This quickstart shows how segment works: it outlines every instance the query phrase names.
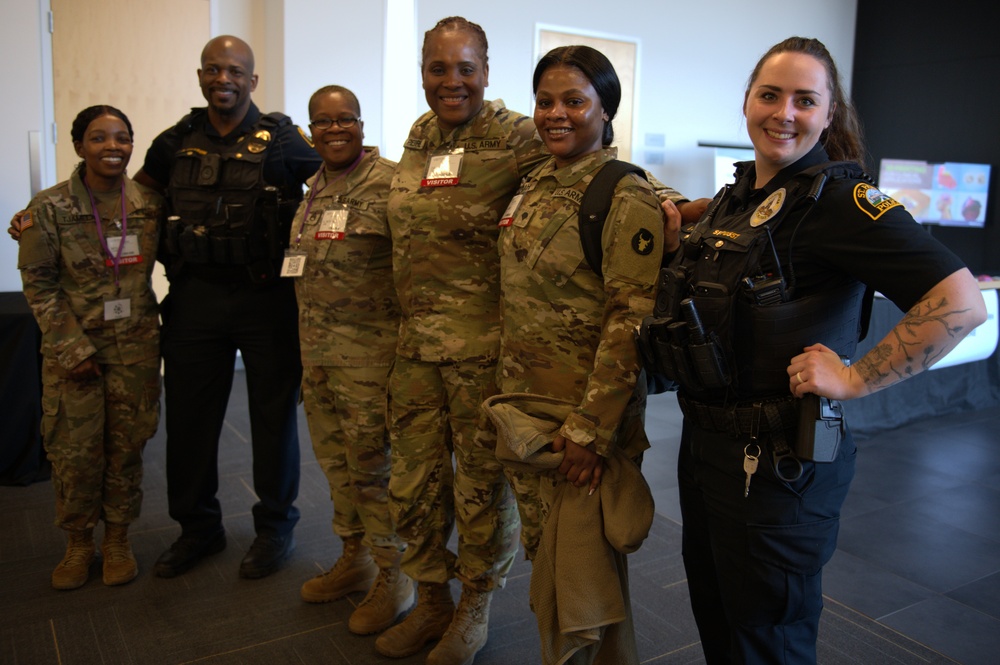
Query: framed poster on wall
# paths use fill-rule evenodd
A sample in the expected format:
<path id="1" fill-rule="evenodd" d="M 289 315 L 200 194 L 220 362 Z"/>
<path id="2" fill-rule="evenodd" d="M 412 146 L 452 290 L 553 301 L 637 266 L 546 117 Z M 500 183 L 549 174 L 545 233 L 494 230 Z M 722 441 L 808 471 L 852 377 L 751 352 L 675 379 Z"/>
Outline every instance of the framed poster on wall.
<path id="1" fill-rule="evenodd" d="M 627 161 L 631 161 L 632 137 L 635 118 L 634 113 L 637 106 L 635 98 L 637 74 L 639 43 L 637 39 L 538 24 L 536 30 L 535 63 L 550 50 L 557 47 L 578 44 L 586 45 L 601 51 L 612 63 L 620 80 L 622 88 L 622 99 L 616 116 L 613 121 L 615 139 L 613 143 L 618 149 L 618 158 Z"/>

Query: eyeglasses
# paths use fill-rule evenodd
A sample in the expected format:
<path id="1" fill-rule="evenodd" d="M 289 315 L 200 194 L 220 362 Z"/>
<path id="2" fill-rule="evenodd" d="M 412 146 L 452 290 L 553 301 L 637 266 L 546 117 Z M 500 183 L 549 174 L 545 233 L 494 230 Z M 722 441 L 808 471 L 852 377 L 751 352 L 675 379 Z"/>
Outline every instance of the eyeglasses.
<path id="1" fill-rule="evenodd" d="M 314 130 L 324 131 L 330 128 L 335 124 L 339 127 L 344 129 L 348 129 L 356 125 L 360 118 L 346 116 L 335 119 L 325 118 L 316 119 L 309 123 L 309 127 Z"/>

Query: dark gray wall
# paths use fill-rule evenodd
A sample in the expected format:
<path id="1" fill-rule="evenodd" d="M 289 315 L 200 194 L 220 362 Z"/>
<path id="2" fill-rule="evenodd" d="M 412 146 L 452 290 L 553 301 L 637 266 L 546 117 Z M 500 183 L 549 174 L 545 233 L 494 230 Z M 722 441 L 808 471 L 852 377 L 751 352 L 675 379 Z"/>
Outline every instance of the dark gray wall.
<path id="1" fill-rule="evenodd" d="M 930 227 L 932 234 L 963 258 L 974 273 L 1000 274 L 1000 83 L 1000 41 L 996 34 L 997 0 L 946 2 L 923 0 L 858 0 L 852 95 L 865 127 L 873 175 L 877 175 L 877 163 L 882 157 L 939 161 L 990 163 L 992 169 L 986 225 L 982 230 Z"/>

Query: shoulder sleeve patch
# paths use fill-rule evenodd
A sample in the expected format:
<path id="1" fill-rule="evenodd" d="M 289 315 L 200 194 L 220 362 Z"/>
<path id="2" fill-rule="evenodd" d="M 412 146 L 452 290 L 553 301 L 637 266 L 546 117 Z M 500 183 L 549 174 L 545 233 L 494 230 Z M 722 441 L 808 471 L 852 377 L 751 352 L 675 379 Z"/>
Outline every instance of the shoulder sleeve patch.
<path id="1" fill-rule="evenodd" d="M 603 270 L 606 279 L 612 277 L 629 283 L 652 287 L 656 282 L 662 257 L 662 235 L 663 213 L 650 192 L 647 200 L 638 200 L 628 195 L 617 203 L 617 208 L 613 207 L 605 225 L 603 240 L 605 252 Z"/>
<path id="2" fill-rule="evenodd" d="M 654 236 L 652 232 L 645 228 L 640 228 L 633 236 L 631 240 L 631 244 L 634 251 L 641 256 L 649 255 L 654 250 Z"/>
<path id="3" fill-rule="evenodd" d="M 305 133 L 302 128 L 296 125 L 296 128 L 301 136 L 311 148 L 315 147 L 312 140 L 310 136 Z"/>
<path id="4" fill-rule="evenodd" d="M 22 232 L 30 227 L 34 226 L 34 221 L 32 215 L 30 211 L 25 210 L 21 216 L 20 220 L 19 231 Z"/>
<path id="5" fill-rule="evenodd" d="M 854 201 L 860 210 L 869 216 L 872 220 L 876 220 L 887 211 L 902 204 L 883 193 L 877 188 L 865 183 L 858 183 L 854 189 Z"/>

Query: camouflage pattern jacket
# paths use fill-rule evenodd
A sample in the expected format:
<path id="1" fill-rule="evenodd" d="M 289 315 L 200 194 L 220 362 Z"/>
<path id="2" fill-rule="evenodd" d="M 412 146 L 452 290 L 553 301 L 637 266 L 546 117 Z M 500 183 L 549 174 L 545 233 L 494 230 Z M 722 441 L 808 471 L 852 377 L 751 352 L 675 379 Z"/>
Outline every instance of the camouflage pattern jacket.
<path id="1" fill-rule="evenodd" d="M 553 158 L 530 175 L 517 193 L 523 196 L 500 236 L 502 338 L 498 379 L 501 393 L 525 392 L 561 398 L 577 404 L 559 431 L 564 437 L 608 457 L 615 443 L 615 434 L 636 385 L 640 367 L 632 334 L 637 324 L 652 312 L 655 286 L 663 250 L 663 214 L 652 186 L 632 173 L 618 183 L 602 233 L 604 282 L 587 265 L 580 242 L 578 212 L 583 194 L 599 167 L 616 156 L 616 149 L 607 148 L 558 169 Z"/>
<path id="2" fill-rule="evenodd" d="M 365 154 L 355 168 L 345 176 L 323 172 L 308 181 L 309 191 L 298 209 L 291 228 L 291 250 L 305 252 L 304 272 L 295 282 L 299 314 L 299 332 L 303 366 L 338 366 L 345 367 L 388 366 L 395 354 L 400 313 L 392 277 L 392 243 L 386 220 L 386 204 L 395 163 L 381 157 L 376 147 L 364 147 Z M 308 217 L 304 219 L 307 204 L 317 186 Z M 346 221 L 333 222 L 345 214 Z"/>
<path id="3" fill-rule="evenodd" d="M 22 230 L 18 266 L 21 271 L 25 294 L 42 331 L 42 354 L 55 360 L 68 371 L 90 357 L 103 364 L 133 364 L 159 355 L 159 312 L 151 281 L 165 208 L 162 197 L 125 177 L 126 236 L 136 236 L 139 256 L 123 258 L 119 266 L 119 287 L 115 286 L 115 274 L 108 255 L 100 242 L 89 198 L 78 168 L 68 180 L 37 194 L 28 206 L 32 224 Z M 107 240 L 121 237 L 121 203 L 116 195 L 109 215 L 102 215 L 102 231 Z M 105 302 L 129 299 L 131 316 L 105 321 Z"/>
<path id="4" fill-rule="evenodd" d="M 548 157 L 531 118 L 509 110 L 499 101 L 486 101 L 481 111 L 470 121 L 446 135 L 442 131 L 433 112 L 425 113 L 412 127 L 389 194 L 389 218 L 394 250 L 394 275 L 403 315 L 398 353 L 413 359 L 432 362 L 493 362 L 498 355 L 499 339 L 497 224 L 523 176 Z M 465 150 L 458 185 L 434 187 L 422 186 L 430 156 L 455 147 Z"/>

